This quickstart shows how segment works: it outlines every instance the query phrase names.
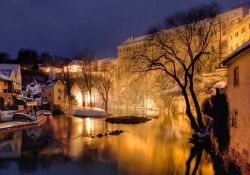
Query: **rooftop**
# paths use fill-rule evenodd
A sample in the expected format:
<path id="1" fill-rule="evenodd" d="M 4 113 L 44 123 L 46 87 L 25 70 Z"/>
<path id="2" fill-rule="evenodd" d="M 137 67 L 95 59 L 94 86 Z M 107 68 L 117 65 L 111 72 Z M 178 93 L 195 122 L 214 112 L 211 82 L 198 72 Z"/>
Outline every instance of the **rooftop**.
<path id="1" fill-rule="evenodd" d="M 9 77 L 4 74 L 0 72 L 0 80 L 11 81 L 12 81 Z"/>
<path id="2" fill-rule="evenodd" d="M 15 74 L 16 76 L 18 72 L 18 70 L 20 66 L 19 64 L 0 64 L 0 69 L 3 70 L 13 70 Z"/>

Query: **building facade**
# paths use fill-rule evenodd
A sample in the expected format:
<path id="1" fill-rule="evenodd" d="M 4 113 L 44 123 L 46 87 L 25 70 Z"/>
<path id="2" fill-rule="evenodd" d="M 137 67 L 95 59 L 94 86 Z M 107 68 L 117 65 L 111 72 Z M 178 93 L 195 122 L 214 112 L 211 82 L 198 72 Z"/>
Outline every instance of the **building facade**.
<path id="1" fill-rule="evenodd" d="M 0 72 L 0 99 L 1 97 L 0 102 L 0 110 L 2 110 L 7 107 L 10 107 L 13 103 L 13 97 L 12 99 L 13 91 L 14 89 L 12 80 L 5 75 Z"/>
<path id="2" fill-rule="evenodd" d="M 48 103 L 51 109 L 64 109 L 65 105 L 65 87 L 63 83 L 59 80 L 50 80 L 47 82 L 42 86 L 41 87 L 41 91 L 42 101 L 43 103 L 46 102 Z"/>
<path id="3" fill-rule="evenodd" d="M 214 49 L 219 51 L 221 55 L 221 60 L 227 56 L 232 52 L 238 48 L 243 44 L 250 39 L 250 3 L 245 3 L 247 4 L 242 4 L 231 9 L 223 12 L 218 15 L 216 21 L 217 19 L 216 26 L 216 32 L 213 39 L 210 44 L 210 50 L 214 50 Z M 131 36 L 118 46 L 118 59 L 123 59 L 129 56 L 133 52 L 144 51 L 147 43 L 150 36 L 148 34 L 143 36 L 135 37 Z M 147 51 L 150 52 L 150 49 Z"/>
<path id="4" fill-rule="evenodd" d="M 250 103 L 250 45 L 250 41 L 249 41 L 246 43 L 227 57 L 223 62 L 224 66 L 228 66 L 228 80 L 227 93 L 229 105 L 230 123 L 230 140 L 231 138 L 230 144 L 232 148 L 233 148 L 243 155 L 247 160 L 249 164 L 250 158 L 249 154 L 250 148 L 250 141 L 249 137 L 247 133 L 250 132 L 250 107 L 249 109 Z"/>
<path id="5" fill-rule="evenodd" d="M 17 93 L 21 93 L 22 86 L 22 82 L 21 67 L 19 64 L 0 64 L 0 72 L 5 75 L 12 80 L 14 88 L 14 92 Z"/>

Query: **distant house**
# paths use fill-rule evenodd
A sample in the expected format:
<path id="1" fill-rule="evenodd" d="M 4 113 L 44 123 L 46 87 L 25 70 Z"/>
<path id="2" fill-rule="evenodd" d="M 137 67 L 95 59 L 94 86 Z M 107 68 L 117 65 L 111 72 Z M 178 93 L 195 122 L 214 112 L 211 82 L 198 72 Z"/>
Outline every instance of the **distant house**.
<path id="1" fill-rule="evenodd" d="M 14 92 L 19 93 L 21 93 L 22 81 L 21 70 L 21 66 L 18 64 L 0 64 L 0 72 L 5 75 L 12 80 L 14 88 Z"/>
<path id="2" fill-rule="evenodd" d="M 230 125 L 231 125 L 230 129 L 231 143 L 230 142 L 231 147 L 236 148 L 238 152 L 242 154 L 246 157 L 248 162 L 250 162 L 250 156 L 248 156 L 250 152 L 250 137 L 248 134 L 250 131 L 250 40 L 236 50 L 225 59 L 222 61 L 223 65 L 228 66 L 228 83 L 227 92 L 229 104 L 230 112 L 230 118 L 231 120 Z"/>
<path id="3" fill-rule="evenodd" d="M 11 79 L 2 73 L 0 71 L 0 97 L 3 101 L 3 103 L 4 104 L 0 104 L 0 109 L 1 109 L 8 106 L 10 107 L 12 105 L 13 101 L 12 95 L 13 93 L 14 88 L 13 87 L 13 83 Z M 2 101 L 0 102 L 1 103 L 2 103 Z"/>
<path id="4" fill-rule="evenodd" d="M 48 103 L 52 110 L 53 109 L 63 109 L 65 105 L 65 87 L 63 83 L 59 80 L 50 80 L 45 83 L 45 84 L 41 86 L 41 90 L 42 102 L 48 102 Z"/>

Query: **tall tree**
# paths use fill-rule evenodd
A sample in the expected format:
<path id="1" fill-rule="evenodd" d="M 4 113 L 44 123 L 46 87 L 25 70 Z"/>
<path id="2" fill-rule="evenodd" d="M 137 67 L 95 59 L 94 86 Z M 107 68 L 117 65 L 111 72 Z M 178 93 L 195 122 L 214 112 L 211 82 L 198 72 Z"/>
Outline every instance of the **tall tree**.
<path id="1" fill-rule="evenodd" d="M 89 94 L 90 98 L 90 107 L 92 107 L 93 106 L 92 101 L 92 92 L 93 82 L 92 78 L 93 76 L 93 72 L 95 57 L 94 53 L 89 52 L 86 48 L 81 55 L 79 61 L 78 60 L 79 65 L 81 68 L 82 76 L 84 79 L 85 84 Z"/>
<path id="2" fill-rule="evenodd" d="M 105 62 L 104 60 L 100 66 L 100 68 L 97 75 L 93 78 L 94 86 L 97 90 L 99 94 L 100 94 L 102 98 L 104 103 L 104 107 L 105 111 L 108 111 L 109 93 L 111 87 L 112 79 L 111 81 L 112 73 L 112 67 L 111 62 Z"/>
<path id="3" fill-rule="evenodd" d="M 171 78 L 178 86 L 184 98 L 186 106 L 186 113 L 190 121 L 192 129 L 196 132 L 203 128 L 205 128 L 203 123 L 201 110 L 194 87 L 194 78 L 197 73 L 197 68 L 198 64 L 202 63 L 204 59 L 207 59 L 206 55 L 211 55 L 210 48 L 213 37 L 217 30 L 217 22 L 216 18 L 218 11 L 218 5 L 214 3 L 199 6 L 184 12 L 179 13 L 166 19 L 165 24 L 166 29 L 157 29 L 151 30 L 145 50 L 142 52 L 134 52 L 131 57 L 132 62 L 131 67 L 137 72 L 162 71 L 167 76 Z M 191 109 L 193 103 L 196 111 L 194 113 Z"/>
<path id="4" fill-rule="evenodd" d="M 60 60 L 62 71 L 63 69 L 63 81 L 65 85 L 66 89 L 66 92 L 68 97 L 68 101 L 69 109 L 72 109 L 73 95 L 71 93 L 72 84 L 70 72 L 70 68 L 69 68 L 71 60 L 67 58 L 62 57 L 60 58 L 56 58 L 59 59 L 58 61 Z"/>

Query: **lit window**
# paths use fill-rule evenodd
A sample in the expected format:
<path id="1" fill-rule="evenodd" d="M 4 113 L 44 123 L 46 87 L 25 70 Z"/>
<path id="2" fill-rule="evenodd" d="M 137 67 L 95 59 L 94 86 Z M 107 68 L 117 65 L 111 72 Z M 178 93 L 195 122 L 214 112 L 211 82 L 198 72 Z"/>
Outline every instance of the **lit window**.
<path id="1" fill-rule="evenodd" d="M 233 110 L 232 119 L 232 127 L 237 128 L 237 124 L 238 114 L 238 110 L 236 109 Z"/>
<path id="2" fill-rule="evenodd" d="M 238 66 L 234 68 L 234 87 L 238 87 L 239 85 L 239 67 Z"/>

